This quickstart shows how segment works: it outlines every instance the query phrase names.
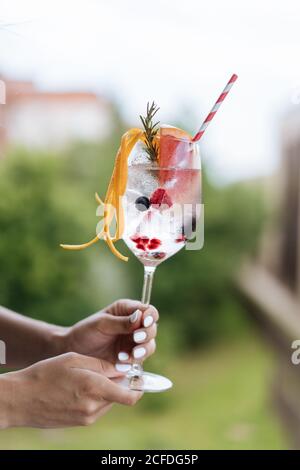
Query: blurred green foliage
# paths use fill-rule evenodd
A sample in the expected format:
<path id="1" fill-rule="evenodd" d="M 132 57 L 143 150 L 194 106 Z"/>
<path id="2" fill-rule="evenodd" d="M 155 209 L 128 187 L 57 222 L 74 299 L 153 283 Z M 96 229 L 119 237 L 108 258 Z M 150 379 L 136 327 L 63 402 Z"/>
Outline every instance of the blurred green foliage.
<path id="1" fill-rule="evenodd" d="M 29 152 L 21 149 L 12 150 L 0 163 L 0 303 L 6 306 L 31 316 L 60 324 L 70 324 L 100 308 L 119 297 L 140 296 L 142 280 L 142 265 L 130 254 L 129 264 L 123 263 L 112 256 L 103 242 L 83 252 L 66 252 L 59 248 L 59 243 L 80 243 L 94 237 L 96 222 L 94 194 L 96 190 L 103 196 L 109 180 L 122 131 L 120 124 L 110 138 L 98 144 L 77 143 L 62 153 Z M 213 187 L 204 177 L 205 215 L 205 245 L 201 251 L 183 251 L 161 265 L 157 271 L 154 285 L 153 302 L 160 310 L 165 333 L 160 341 L 168 348 L 174 344 L 184 347 L 198 345 L 219 336 L 231 335 L 243 327 L 244 322 L 239 305 L 232 290 L 232 276 L 242 256 L 254 248 L 263 217 L 261 197 L 257 187 L 240 185 L 219 188 Z M 124 245 L 122 251 L 127 252 Z"/>

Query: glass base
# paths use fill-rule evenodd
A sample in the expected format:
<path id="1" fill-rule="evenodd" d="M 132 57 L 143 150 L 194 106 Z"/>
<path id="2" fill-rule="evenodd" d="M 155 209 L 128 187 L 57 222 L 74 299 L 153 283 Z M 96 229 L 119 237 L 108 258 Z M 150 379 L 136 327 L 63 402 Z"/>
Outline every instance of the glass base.
<path id="1" fill-rule="evenodd" d="M 169 379 L 163 376 L 143 371 L 140 376 L 131 376 L 129 375 L 119 380 L 118 379 L 118 383 L 123 386 L 132 390 L 137 391 L 149 392 L 153 393 L 165 391 L 173 387 L 173 383 Z"/>

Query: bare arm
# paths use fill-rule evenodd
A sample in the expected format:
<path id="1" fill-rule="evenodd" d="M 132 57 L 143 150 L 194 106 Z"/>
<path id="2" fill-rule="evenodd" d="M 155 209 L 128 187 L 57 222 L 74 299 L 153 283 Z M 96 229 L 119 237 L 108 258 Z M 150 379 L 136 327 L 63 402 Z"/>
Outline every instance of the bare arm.
<path id="1" fill-rule="evenodd" d="M 63 340 L 67 329 L 64 328 L 28 318 L 0 306 L 0 340 L 4 341 L 6 348 L 6 358 L 7 366 L 13 368 L 18 368 L 25 367 L 39 361 L 59 354 L 63 352 Z"/>

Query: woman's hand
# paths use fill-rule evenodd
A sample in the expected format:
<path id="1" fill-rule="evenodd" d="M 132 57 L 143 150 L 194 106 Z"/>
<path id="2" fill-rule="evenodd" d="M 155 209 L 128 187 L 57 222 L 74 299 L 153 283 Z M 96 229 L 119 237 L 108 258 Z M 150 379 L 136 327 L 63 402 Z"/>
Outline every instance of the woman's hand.
<path id="1" fill-rule="evenodd" d="M 0 378 L 0 427 L 15 426 L 26 426 L 46 428 L 66 427 L 91 424 L 108 411 L 114 402 L 133 406 L 143 394 L 122 387 L 112 380 L 122 374 L 116 371 L 114 367 L 106 361 L 73 353 L 68 353 L 60 356 L 42 361 L 20 371 L 3 374 Z"/>
<path id="2" fill-rule="evenodd" d="M 116 363 L 116 369 L 125 373 L 129 368 L 128 363 L 132 363 L 135 360 L 142 361 L 155 352 L 155 339 L 157 331 L 157 323 L 159 316 L 158 311 L 152 306 L 146 307 L 141 302 L 127 299 L 123 299 L 115 302 L 103 310 L 76 324 L 68 330 L 65 339 L 65 349 L 79 353 L 104 359 L 112 363 Z"/>

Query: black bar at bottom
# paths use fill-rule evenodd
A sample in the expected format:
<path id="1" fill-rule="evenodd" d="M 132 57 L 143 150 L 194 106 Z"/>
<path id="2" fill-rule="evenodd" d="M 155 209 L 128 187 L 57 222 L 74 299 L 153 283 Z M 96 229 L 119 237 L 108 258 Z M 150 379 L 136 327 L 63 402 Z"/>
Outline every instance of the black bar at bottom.
<path id="1" fill-rule="evenodd" d="M 124 450 L 93 450 L 89 451 L 77 450 L 60 450 L 37 450 L 19 451 L 0 451 L 0 466 L 6 463 L 13 463 L 18 464 L 29 463 L 33 466 L 37 463 L 37 468 L 41 468 L 41 464 L 52 465 L 50 464 L 64 463 L 69 464 L 73 462 L 77 465 L 83 464 L 86 469 L 88 464 L 97 464 L 92 469 L 114 465 L 120 465 L 126 468 L 137 468 L 142 465 L 179 465 L 183 466 L 190 465 L 198 466 L 206 463 L 210 465 L 215 462 L 222 464 L 228 459 L 233 462 L 235 461 L 244 463 L 246 458 L 247 464 L 256 462 L 269 464 L 276 453 L 276 463 L 287 465 L 289 460 L 294 457 L 298 459 L 298 452 L 286 451 L 236 451 L 176 450 L 132 450 L 128 451 Z"/>

